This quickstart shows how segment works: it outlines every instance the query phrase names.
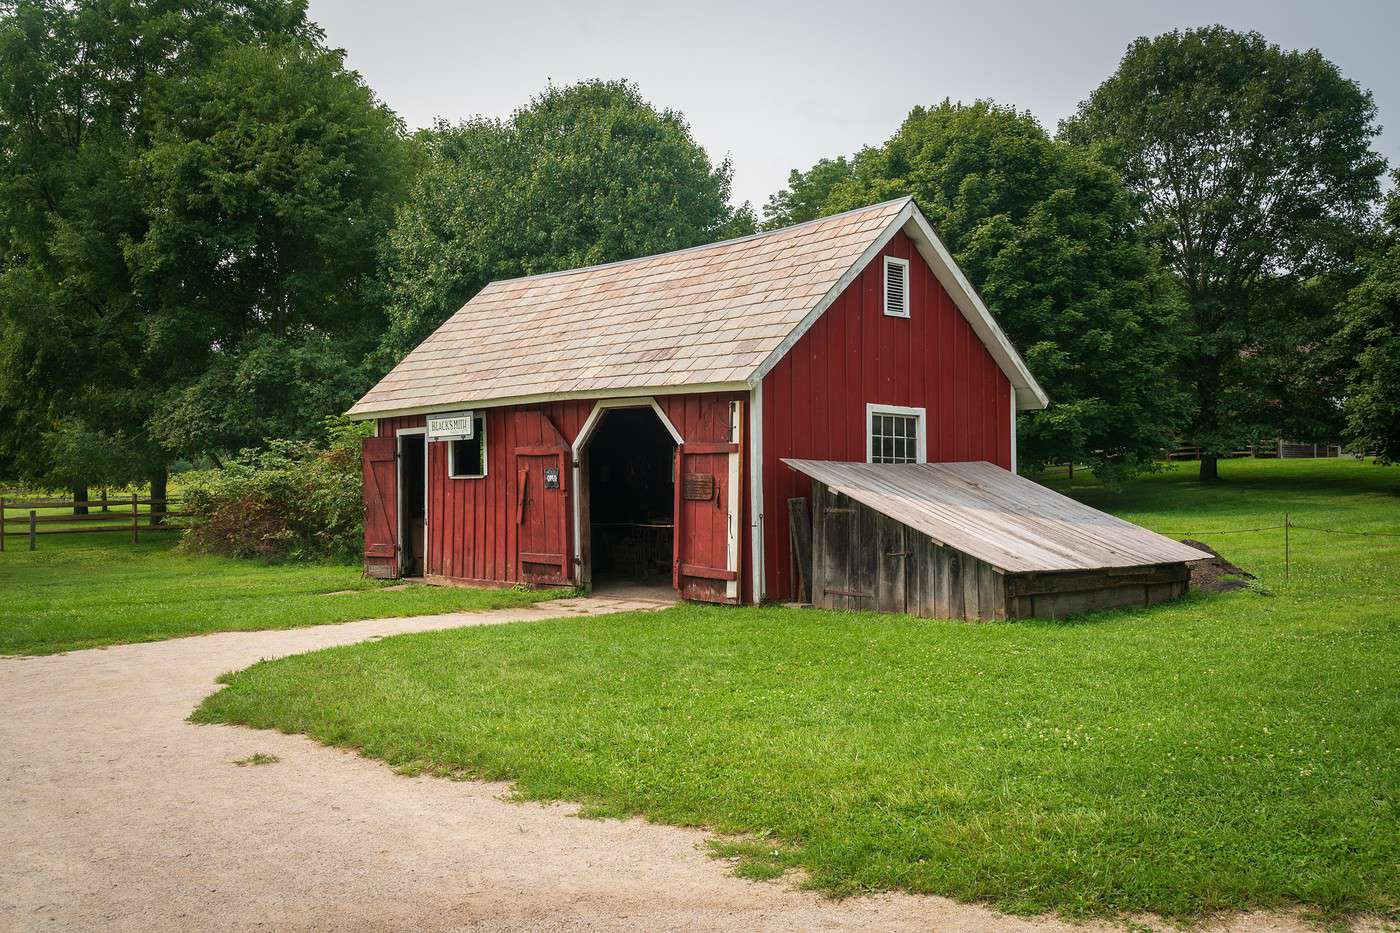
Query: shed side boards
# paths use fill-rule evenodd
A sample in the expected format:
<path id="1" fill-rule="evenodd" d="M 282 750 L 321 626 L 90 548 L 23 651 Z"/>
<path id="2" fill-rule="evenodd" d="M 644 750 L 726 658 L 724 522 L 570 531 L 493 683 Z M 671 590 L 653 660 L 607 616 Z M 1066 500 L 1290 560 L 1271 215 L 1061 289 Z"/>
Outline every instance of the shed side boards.
<path id="1" fill-rule="evenodd" d="M 1007 378 L 908 237 L 901 230 L 762 380 L 763 585 L 767 598 L 795 598 L 785 504 L 789 498 L 811 496 L 812 481 L 780 462 L 782 457 L 865 462 L 867 403 L 926 409 L 927 459 L 932 462 L 986 460 L 1009 470 L 1012 466 L 1011 386 Z M 909 260 L 909 318 L 888 317 L 883 310 L 883 256 Z"/>
<path id="2" fill-rule="evenodd" d="M 515 459 L 517 449 L 556 447 L 560 440 L 571 446 L 596 404 L 596 400 L 576 399 L 537 405 L 483 409 L 486 420 L 487 474 L 482 478 L 456 479 L 448 475 L 448 443 L 427 444 L 427 575 L 487 583 L 527 582 L 538 577 L 532 568 L 518 565 L 520 527 L 515 513 L 520 491 Z M 655 400 L 688 444 L 728 441 L 730 401 L 748 401 L 746 393 L 711 393 L 655 396 Z M 391 439 L 399 430 L 424 427 L 423 415 L 377 419 L 377 436 Z M 749 498 L 741 497 L 741 562 L 750 552 Z M 567 565 L 576 571 L 571 508 L 567 509 L 563 535 Z M 742 601 L 752 599 L 749 574 L 740 572 Z M 749 476 L 748 450 L 744 444 L 741 475 Z M 577 495 L 570 483 L 567 496 Z"/>
<path id="3" fill-rule="evenodd" d="M 1185 562 L 1079 571 L 1005 573 L 968 554 L 937 543 L 923 533 L 815 481 L 813 485 L 812 604 L 827 609 L 905 613 L 928 618 L 983 620 L 1054 618 L 1103 609 L 1146 606 L 1183 596 L 1189 587 L 1189 568 Z"/>

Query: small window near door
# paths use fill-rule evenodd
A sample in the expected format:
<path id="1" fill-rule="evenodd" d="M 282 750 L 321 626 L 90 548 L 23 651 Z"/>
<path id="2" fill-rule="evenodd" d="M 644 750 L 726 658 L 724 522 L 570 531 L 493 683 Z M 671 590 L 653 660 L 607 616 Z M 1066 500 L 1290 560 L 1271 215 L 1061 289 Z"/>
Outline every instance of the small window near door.
<path id="1" fill-rule="evenodd" d="M 484 415 L 477 415 L 474 420 L 473 438 L 465 440 L 454 440 L 449 442 L 449 477 L 454 479 L 481 478 L 487 475 L 486 432 L 486 420 Z"/>
<path id="2" fill-rule="evenodd" d="M 912 409 L 885 407 L 869 405 L 868 410 L 867 462 L 901 464 L 925 462 L 925 454 L 923 420 L 924 414 L 923 409 Z"/>

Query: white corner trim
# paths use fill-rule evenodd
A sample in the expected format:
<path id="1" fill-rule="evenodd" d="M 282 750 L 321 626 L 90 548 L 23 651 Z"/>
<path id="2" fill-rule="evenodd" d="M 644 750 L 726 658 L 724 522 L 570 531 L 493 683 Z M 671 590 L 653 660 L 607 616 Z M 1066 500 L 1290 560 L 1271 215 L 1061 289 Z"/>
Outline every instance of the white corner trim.
<path id="1" fill-rule="evenodd" d="M 727 455 L 728 492 L 726 532 L 727 538 L 726 569 L 735 572 L 734 578 L 726 582 L 726 597 L 736 603 L 741 602 L 740 564 L 742 549 L 742 503 L 741 494 L 742 462 L 745 426 L 743 415 L 744 401 L 736 400 L 730 402 L 730 428 L 729 441 L 737 446 L 737 450 Z"/>
<path id="2" fill-rule="evenodd" d="M 755 605 L 760 604 L 763 598 L 764 579 L 763 556 L 763 495 L 762 482 L 763 478 L 762 457 L 763 406 L 762 383 L 751 391 L 749 411 L 750 501 L 752 598 Z"/>
<path id="3" fill-rule="evenodd" d="M 926 435 L 927 417 L 926 407 L 897 406 L 874 403 L 867 403 L 864 426 L 866 453 L 866 463 L 873 463 L 873 437 L 871 429 L 871 417 L 876 414 L 911 416 L 916 417 L 916 463 L 927 463 L 927 439 Z"/>
<path id="4" fill-rule="evenodd" d="M 898 318 L 910 318 L 910 264 L 909 260 L 893 256 L 885 256 L 882 265 L 882 310 L 885 315 Z M 902 296 L 902 310 L 897 312 L 890 310 L 889 279 L 889 271 L 891 267 L 903 267 L 904 286 Z"/>

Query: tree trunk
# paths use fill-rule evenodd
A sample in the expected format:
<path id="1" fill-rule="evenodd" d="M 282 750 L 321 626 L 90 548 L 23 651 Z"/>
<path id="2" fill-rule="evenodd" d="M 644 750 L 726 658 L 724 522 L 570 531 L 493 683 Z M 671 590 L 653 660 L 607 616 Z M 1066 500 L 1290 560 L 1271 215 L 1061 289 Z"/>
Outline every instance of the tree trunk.
<path id="1" fill-rule="evenodd" d="M 1218 455 L 1206 452 L 1220 441 L 1219 423 L 1220 419 L 1219 409 L 1222 365 L 1217 357 L 1206 355 L 1196 361 L 1196 391 L 1198 406 L 1192 441 L 1201 447 L 1199 477 L 1202 482 L 1218 482 Z"/>
<path id="2" fill-rule="evenodd" d="M 168 473 L 167 468 L 163 465 L 154 470 L 150 478 L 151 498 L 152 502 L 150 506 L 150 525 L 155 526 L 164 524 L 164 516 L 168 509 L 166 502 L 168 483 Z"/>
<path id="3" fill-rule="evenodd" d="M 72 499 L 76 502 L 86 503 L 88 496 L 88 488 L 86 484 L 74 484 L 71 489 Z M 89 510 L 86 505 L 75 505 L 73 509 L 73 514 L 78 515 L 87 515 Z"/>

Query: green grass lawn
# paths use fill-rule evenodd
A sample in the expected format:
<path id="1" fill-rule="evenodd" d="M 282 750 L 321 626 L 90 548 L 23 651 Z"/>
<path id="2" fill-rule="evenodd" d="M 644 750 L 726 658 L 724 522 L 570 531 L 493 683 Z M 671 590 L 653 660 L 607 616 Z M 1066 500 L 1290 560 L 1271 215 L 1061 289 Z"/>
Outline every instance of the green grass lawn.
<path id="1" fill-rule="evenodd" d="M 220 631 L 286 628 L 363 619 L 509 607 L 559 595 L 558 591 L 479 590 L 417 586 L 395 591 L 361 578 L 358 565 L 275 565 L 174 552 L 175 532 L 144 532 L 136 546 L 121 532 L 39 536 L 37 550 L 29 553 L 25 537 L 8 537 L 0 557 L 0 654 L 38 654 Z M 355 590 L 351 594 L 325 595 L 339 590 Z"/>
<path id="2" fill-rule="evenodd" d="M 409 770 L 513 779 L 522 798 L 579 800 L 592 815 L 642 814 L 651 820 L 718 830 L 717 853 L 737 857 L 740 872 L 761 877 L 800 865 L 817 888 L 837 894 L 895 888 L 986 901 L 1006 910 L 1103 916 L 1146 911 L 1184 920 L 1222 909 L 1305 905 L 1333 917 L 1375 911 L 1395 917 L 1400 893 L 1400 538 L 1366 538 L 1293 530 L 1291 579 L 1283 580 L 1283 531 L 1223 534 L 1283 520 L 1349 531 L 1400 532 L 1400 472 L 1355 462 L 1224 462 L 1219 488 L 1201 488 L 1190 465 L 1112 492 L 1076 479 L 1075 495 L 1147 525 L 1200 537 L 1261 577 L 1262 588 L 1053 623 L 972 624 L 803 610 L 683 607 L 670 611 L 408 635 L 267 662 L 233 675 L 193 718 L 299 731 Z"/>

